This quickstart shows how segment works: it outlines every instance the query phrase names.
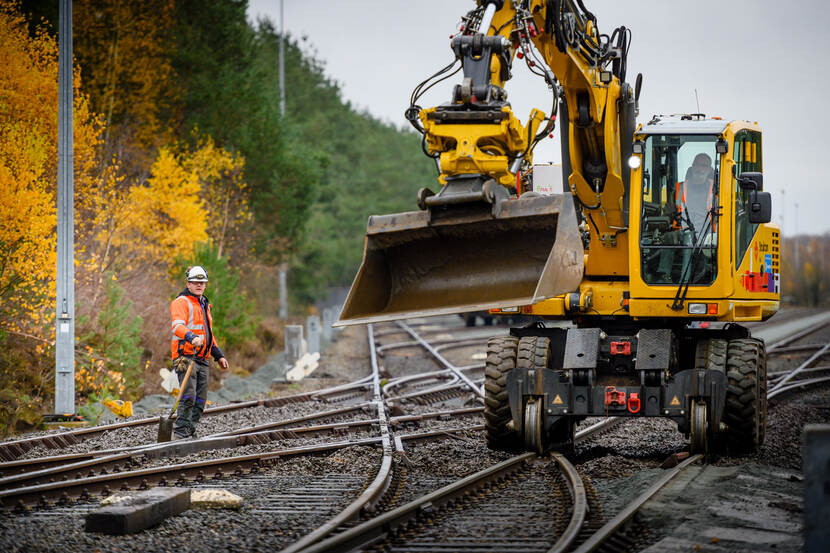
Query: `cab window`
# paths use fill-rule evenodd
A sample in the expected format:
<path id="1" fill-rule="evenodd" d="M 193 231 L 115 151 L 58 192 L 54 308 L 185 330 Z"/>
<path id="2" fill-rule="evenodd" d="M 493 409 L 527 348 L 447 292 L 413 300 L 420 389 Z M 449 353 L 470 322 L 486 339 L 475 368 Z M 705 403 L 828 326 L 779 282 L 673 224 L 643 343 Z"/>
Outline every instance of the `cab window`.
<path id="1" fill-rule="evenodd" d="M 740 266 L 758 225 L 749 222 L 749 204 L 751 192 L 744 190 L 738 185 L 737 178 L 732 178 L 735 207 L 735 267 Z M 753 131 L 742 130 L 735 135 L 733 158 L 735 162 L 735 173 L 737 177 L 744 172 L 762 172 L 761 147 L 761 134 Z"/>
<path id="2" fill-rule="evenodd" d="M 707 285 L 713 282 L 717 274 L 717 239 L 718 171 L 719 157 L 715 147 L 718 137 L 713 135 L 653 135 L 646 138 L 642 175 L 642 204 L 640 236 L 642 272 L 645 283 L 656 285 L 677 285 L 688 282 L 693 285 Z"/>

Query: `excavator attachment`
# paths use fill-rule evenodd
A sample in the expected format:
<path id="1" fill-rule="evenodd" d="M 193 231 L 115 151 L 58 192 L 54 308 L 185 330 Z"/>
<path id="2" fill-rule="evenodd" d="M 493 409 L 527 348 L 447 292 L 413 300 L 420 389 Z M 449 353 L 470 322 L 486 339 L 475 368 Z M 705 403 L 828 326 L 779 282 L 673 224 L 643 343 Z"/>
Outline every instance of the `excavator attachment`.
<path id="1" fill-rule="evenodd" d="M 531 192 L 516 199 L 507 199 L 503 187 L 490 181 L 472 192 L 431 196 L 420 202 L 425 210 L 369 217 L 363 260 L 343 308 L 337 326 L 528 305 L 578 288 L 583 272 L 583 248 L 577 225 L 571 194 L 543 196 Z M 477 198 L 483 201 L 468 201 Z"/>

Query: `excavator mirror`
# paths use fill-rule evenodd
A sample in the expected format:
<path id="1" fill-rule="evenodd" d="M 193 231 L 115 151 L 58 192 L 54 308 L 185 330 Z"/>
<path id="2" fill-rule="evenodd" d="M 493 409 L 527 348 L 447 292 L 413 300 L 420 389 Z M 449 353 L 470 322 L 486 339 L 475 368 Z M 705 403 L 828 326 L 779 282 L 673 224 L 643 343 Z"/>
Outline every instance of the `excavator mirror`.
<path id="1" fill-rule="evenodd" d="M 639 100 L 640 95 L 642 86 L 642 73 L 638 73 L 635 83 L 635 102 L 638 102 Z"/>
<path id="2" fill-rule="evenodd" d="M 756 172 L 743 172 L 738 178 L 739 184 L 743 190 L 748 190 L 763 191 L 763 174 Z"/>
<path id="3" fill-rule="evenodd" d="M 762 192 L 754 191 L 751 198 L 749 216 L 750 223 L 756 224 L 769 223 L 771 220 L 771 194 L 768 192 Z"/>

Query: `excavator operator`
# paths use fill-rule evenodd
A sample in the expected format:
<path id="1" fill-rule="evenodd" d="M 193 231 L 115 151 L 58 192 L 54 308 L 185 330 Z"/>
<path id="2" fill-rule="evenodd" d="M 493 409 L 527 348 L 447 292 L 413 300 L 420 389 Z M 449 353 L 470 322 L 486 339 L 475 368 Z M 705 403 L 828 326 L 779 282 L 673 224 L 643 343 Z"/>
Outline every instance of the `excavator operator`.
<path id="1" fill-rule="evenodd" d="M 687 169 L 685 179 L 675 184 L 674 219 L 673 232 L 664 236 L 664 243 L 670 245 L 682 245 L 688 248 L 677 251 L 664 249 L 661 253 L 658 269 L 658 280 L 664 283 L 677 283 L 675 264 L 678 260 L 678 254 L 682 264 L 679 274 L 684 274 L 690 261 L 691 247 L 700 242 L 709 245 L 714 245 L 716 234 L 716 220 L 712 219 L 710 213 L 712 209 L 714 174 L 711 157 L 705 153 L 698 153 L 694 158 L 692 164 Z"/>
<path id="2" fill-rule="evenodd" d="M 695 157 L 691 166 L 687 170 L 685 180 L 676 187 L 676 208 L 681 214 L 681 218 L 685 218 L 686 210 L 688 215 L 692 227 L 697 235 L 702 232 L 707 215 L 711 208 L 712 198 L 712 187 L 714 176 L 711 164 L 711 157 L 705 153 L 699 153 Z"/>

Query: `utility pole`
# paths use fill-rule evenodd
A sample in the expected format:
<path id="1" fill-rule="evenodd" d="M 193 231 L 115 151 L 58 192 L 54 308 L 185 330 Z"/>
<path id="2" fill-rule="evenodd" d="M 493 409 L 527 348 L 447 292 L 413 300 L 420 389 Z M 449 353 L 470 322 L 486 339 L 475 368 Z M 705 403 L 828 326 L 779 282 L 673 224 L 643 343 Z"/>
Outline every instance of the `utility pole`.
<path id="1" fill-rule="evenodd" d="M 799 259 L 799 248 L 798 225 L 798 209 L 799 205 L 796 201 L 794 204 L 794 210 L 795 240 L 795 267 L 796 271 L 800 272 L 801 271 Z"/>
<path id="2" fill-rule="evenodd" d="M 60 0 L 59 11 L 59 76 L 57 226 L 56 316 L 56 363 L 55 386 L 55 414 L 75 414 L 74 395 L 74 371 L 75 367 L 74 350 L 75 333 L 74 318 L 74 226 L 73 139 L 73 79 L 72 56 L 72 0 Z"/>
<path id="3" fill-rule="evenodd" d="M 280 32 L 279 55 L 279 76 L 280 98 L 280 113 L 284 118 L 286 109 L 285 102 L 286 95 L 285 92 L 285 82 L 284 59 L 284 37 L 285 33 L 284 28 L 284 0 L 280 0 Z"/>
<path id="4" fill-rule="evenodd" d="M 279 65 L 280 113 L 283 120 L 285 116 L 285 82 L 284 59 L 284 0 L 280 0 L 280 28 L 279 51 Z M 279 270 L 279 319 L 287 319 L 287 262 L 283 261 L 280 265 Z"/>

